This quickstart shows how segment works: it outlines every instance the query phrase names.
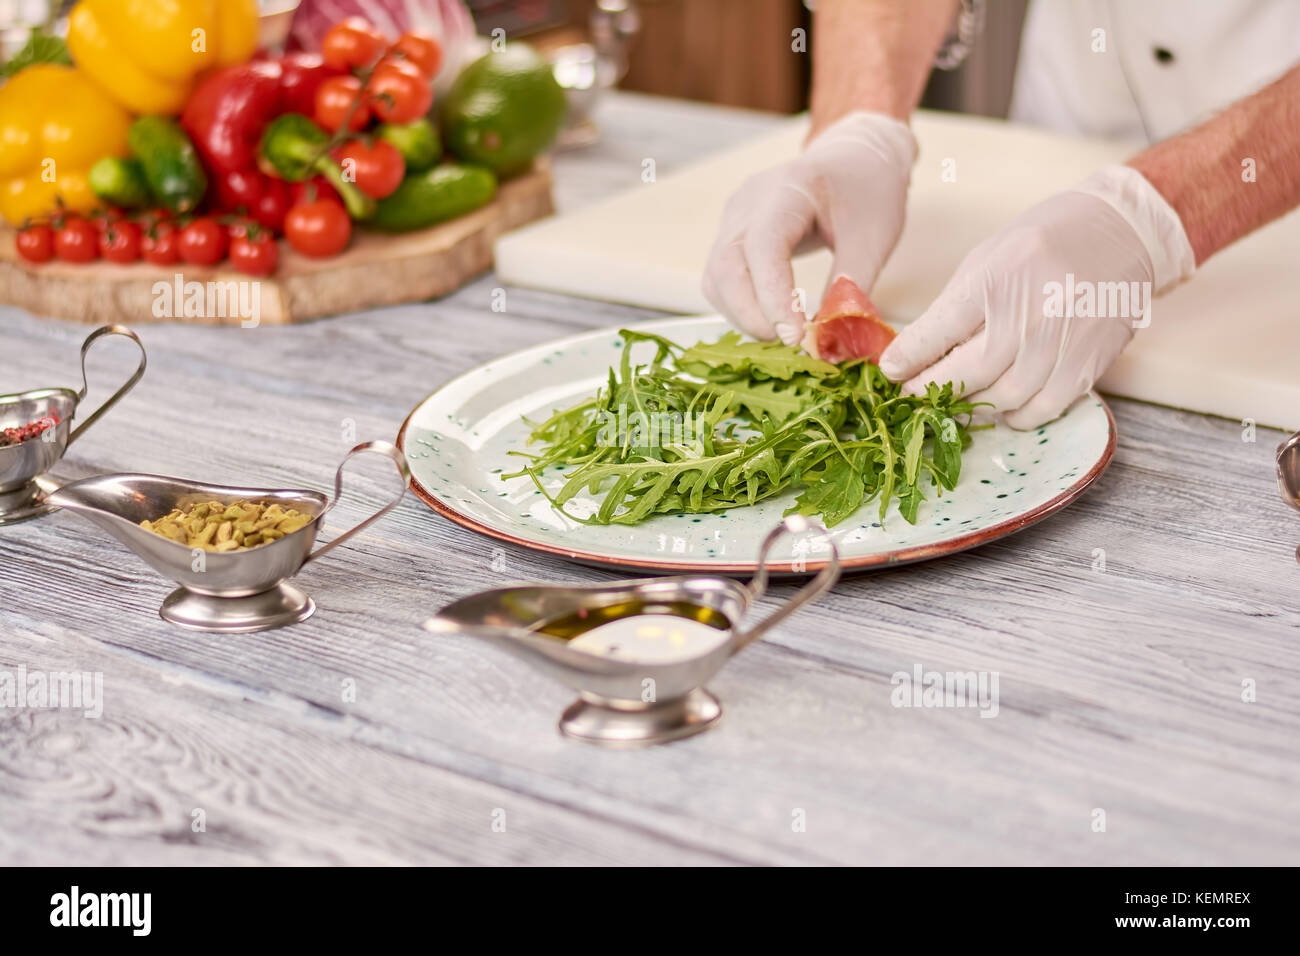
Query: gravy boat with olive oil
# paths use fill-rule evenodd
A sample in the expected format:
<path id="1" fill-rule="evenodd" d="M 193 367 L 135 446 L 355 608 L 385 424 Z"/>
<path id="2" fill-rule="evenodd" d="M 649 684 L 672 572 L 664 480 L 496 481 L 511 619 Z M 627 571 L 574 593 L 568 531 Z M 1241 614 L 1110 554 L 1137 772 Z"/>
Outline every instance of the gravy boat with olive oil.
<path id="1" fill-rule="evenodd" d="M 47 496 L 54 505 L 79 514 L 115 536 L 158 572 L 181 585 L 163 601 L 160 617 L 180 627 L 201 631 L 235 633 L 259 631 L 303 621 L 316 610 L 311 598 L 286 582 L 308 562 L 315 560 L 397 506 L 409 485 L 411 477 L 403 455 L 389 442 L 371 441 L 351 449 L 336 470 L 333 498 L 308 490 L 275 490 L 205 484 L 175 478 L 141 474 L 110 474 L 68 483 Z M 224 552 L 196 548 L 143 527 L 141 522 L 156 520 L 174 510 L 213 502 L 228 506 L 241 500 L 291 508 L 310 518 L 301 527 L 275 540 L 246 549 Z M 312 550 L 326 515 L 341 497 L 343 468 L 353 456 L 370 451 L 392 458 L 402 479 L 402 488 L 387 505 L 325 545 Z"/>
<path id="2" fill-rule="evenodd" d="M 36 518 L 55 510 L 47 495 L 56 486 L 44 476 L 64 455 L 68 447 L 137 383 L 145 371 L 147 359 L 143 345 L 136 334 L 125 326 L 113 325 L 95 329 L 81 345 L 82 387 L 78 392 L 68 388 L 44 388 L 0 396 L 0 427 L 17 427 L 38 423 L 43 426 L 39 434 L 15 444 L 0 447 L 0 526 Z M 105 335 L 120 335 L 132 339 L 141 350 L 140 362 L 134 374 L 73 430 L 71 423 L 87 393 L 86 356 L 92 344 Z"/>
<path id="3" fill-rule="evenodd" d="M 702 686 L 735 654 L 804 605 L 826 592 L 839 577 L 838 549 L 823 528 L 801 516 L 790 516 L 768 534 L 762 545 L 755 575 L 748 585 L 720 576 L 690 575 L 582 585 L 516 585 L 473 594 L 446 607 L 423 625 L 430 633 L 480 638 L 526 661 L 579 694 L 558 722 L 562 733 L 588 742 L 617 747 L 647 746 L 689 736 L 715 725 L 722 713 L 721 703 Z M 740 625 L 750 607 L 767 589 L 769 552 L 780 536 L 817 531 L 829 546 L 830 557 L 813 579 L 772 615 L 746 629 Z"/>

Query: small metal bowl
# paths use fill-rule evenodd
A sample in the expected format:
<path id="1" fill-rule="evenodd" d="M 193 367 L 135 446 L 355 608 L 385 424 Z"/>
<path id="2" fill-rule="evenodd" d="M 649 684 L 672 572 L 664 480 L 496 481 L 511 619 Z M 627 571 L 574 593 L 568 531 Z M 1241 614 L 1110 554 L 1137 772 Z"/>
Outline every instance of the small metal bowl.
<path id="1" fill-rule="evenodd" d="M 617 747 L 640 747 L 690 736 L 714 725 L 722 715 L 721 703 L 702 686 L 734 655 L 800 607 L 825 593 L 839 577 L 838 551 L 824 529 L 800 516 L 790 516 L 768 534 L 761 547 L 757 571 L 748 586 L 726 577 L 679 576 L 585 585 L 515 585 L 473 594 L 446 607 L 423 625 L 432 634 L 477 637 L 525 660 L 580 695 L 558 722 L 561 733 L 592 743 Z M 678 603 L 714 610 L 732 625 L 716 645 L 694 656 L 664 661 L 622 660 L 575 648 L 567 641 L 538 631 L 538 627 L 563 616 L 626 605 L 665 605 Z M 768 577 L 767 562 L 771 548 L 782 535 L 819 531 L 829 545 L 831 558 L 818 574 L 784 606 L 746 631 L 739 626 L 751 604 L 765 592 Z"/>
<path id="2" fill-rule="evenodd" d="M 346 455 L 336 472 L 333 498 L 307 490 L 274 490 L 203 484 L 176 478 L 139 474 L 111 474 L 69 483 L 48 495 L 54 505 L 76 512 L 115 536 L 153 568 L 181 586 L 163 601 L 159 616 L 177 626 L 200 631 L 238 633 L 259 631 L 303 621 L 316 610 L 312 599 L 287 583 L 307 562 L 315 560 L 397 506 L 410 483 L 410 473 L 400 452 L 388 442 L 376 441 L 358 445 Z M 273 542 L 242 551 L 214 552 L 190 547 L 142 528 L 140 521 L 153 520 L 176 508 L 213 500 L 226 504 L 239 500 L 277 502 L 313 517 L 304 527 Z M 320 548 L 312 550 L 325 518 L 342 494 L 342 469 L 353 456 L 365 452 L 381 453 L 394 461 L 403 480 L 402 490 L 386 506 Z"/>
<path id="3" fill-rule="evenodd" d="M 81 345 L 81 365 L 83 382 L 80 392 L 65 388 L 47 388 L 0 396 L 0 427 L 13 427 L 53 416 L 59 421 L 39 436 L 17 444 L 0 448 L 0 526 L 16 523 L 46 514 L 56 509 L 47 496 L 55 485 L 43 477 L 63 456 L 69 446 L 137 383 L 145 371 L 147 359 L 143 345 L 136 333 L 123 326 L 114 325 L 95 329 Z M 92 414 L 72 430 L 71 423 L 87 392 L 86 357 L 92 343 L 105 335 L 122 335 L 134 341 L 140 349 L 141 357 L 135 373 Z"/>
<path id="4" fill-rule="evenodd" d="M 1276 456 L 1277 479 L 1279 490 L 1284 500 L 1294 508 L 1300 511 L 1300 432 L 1296 432 L 1277 447 Z M 1300 546 L 1296 553 L 1297 561 L 1300 561 Z"/>

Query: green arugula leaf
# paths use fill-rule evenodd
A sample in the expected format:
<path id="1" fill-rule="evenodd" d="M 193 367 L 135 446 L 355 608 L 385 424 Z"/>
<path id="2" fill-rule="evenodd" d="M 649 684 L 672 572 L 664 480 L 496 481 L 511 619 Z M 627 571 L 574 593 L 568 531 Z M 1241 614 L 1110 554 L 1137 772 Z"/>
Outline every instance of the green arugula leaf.
<path id="1" fill-rule="evenodd" d="M 779 423 L 804 411 L 809 403 L 811 391 L 797 381 L 787 383 L 776 381 L 744 382 L 727 382 L 725 387 L 730 395 L 735 406 L 741 406 L 755 417 L 767 416 Z"/>
<path id="2" fill-rule="evenodd" d="M 658 335 L 622 329 L 623 351 L 605 386 L 594 396 L 530 426 L 529 444 L 539 452 L 518 452 L 529 464 L 502 478 L 528 477 L 556 508 L 576 521 L 593 524 L 634 524 L 658 514 L 704 514 L 748 505 L 792 491 L 795 496 L 788 512 L 820 517 L 829 528 L 849 518 L 868 502 L 875 501 L 882 524 L 892 502 L 907 522 L 916 523 L 929 485 L 952 491 L 960 478 L 962 452 L 970 443 L 971 404 L 950 384 L 931 383 L 922 396 L 906 396 L 872 364 L 858 361 L 833 366 L 776 342 L 745 342 L 735 332 L 685 348 Z M 577 514 L 572 509 L 580 495 L 595 498 L 594 513 Z M 565 468 L 559 484 L 544 475 L 557 465 Z M 646 342 L 654 345 L 654 354 L 632 351 Z"/>
<path id="3" fill-rule="evenodd" d="M 839 523 L 857 511 L 863 502 L 865 487 L 861 473 L 845 458 L 837 457 L 830 460 L 825 470 L 798 495 L 795 506 L 786 512 L 814 516 L 820 515 L 828 527 Z"/>
<path id="4" fill-rule="evenodd" d="M 741 375 L 759 374 L 764 377 L 788 380 L 798 372 L 824 378 L 839 374 L 837 366 L 788 347 L 777 341 L 741 341 L 739 332 L 726 332 L 720 339 L 712 343 L 698 343 L 684 350 L 677 362 L 677 367 L 684 372 L 706 378 L 713 372 L 722 368 Z"/>

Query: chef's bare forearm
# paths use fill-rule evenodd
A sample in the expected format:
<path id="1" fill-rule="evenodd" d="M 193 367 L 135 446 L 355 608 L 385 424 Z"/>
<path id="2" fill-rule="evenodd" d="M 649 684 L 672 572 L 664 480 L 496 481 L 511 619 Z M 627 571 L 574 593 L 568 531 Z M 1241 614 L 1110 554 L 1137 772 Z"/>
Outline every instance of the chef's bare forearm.
<path id="1" fill-rule="evenodd" d="M 1210 120 L 1188 132 L 1154 146 L 1128 161 L 1143 174 L 1179 213 L 1198 265 L 1227 245 L 1300 205 L 1300 65 L 1266 88 L 1238 102 Z"/>
<path id="2" fill-rule="evenodd" d="M 812 136 L 848 112 L 861 109 L 883 112 L 906 122 L 920 98 L 937 52 L 954 19 L 959 0 L 818 0 L 813 19 L 813 75 L 811 99 Z"/>

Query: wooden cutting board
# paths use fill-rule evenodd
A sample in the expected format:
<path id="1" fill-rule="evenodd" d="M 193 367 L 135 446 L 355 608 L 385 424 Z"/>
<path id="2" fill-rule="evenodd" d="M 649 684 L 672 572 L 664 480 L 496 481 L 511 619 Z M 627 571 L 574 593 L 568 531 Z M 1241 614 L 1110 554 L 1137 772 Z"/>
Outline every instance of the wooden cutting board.
<path id="1" fill-rule="evenodd" d="M 418 232 L 393 236 L 357 229 L 350 247 L 337 257 L 316 260 L 293 252 L 282 239 L 280 266 L 272 276 L 256 281 L 258 324 L 285 324 L 374 307 L 430 299 L 450 292 L 491 267 L 493 244 L 501 234 L 554 212 L 550 164 L 539 160 L 532 170 L 501 184 L 495 201 L 472 213 Z M 206 297 L 207 283 L 244 282 L 250 279 L 224 265 L 212 269 L 190 266 L 161 267 L 146 263 L 121 265 L 99 262 L 82 265 L 53 261 L 40 265 L 27 264 L 16 255 L 13 230 L 0 225 L 0 302 L 23 308 L 35 314 L 96 324 L 168 321 L 240 325 L 247 313 L 218 307 L 187 315 L 183 307 L 191 282 L 203 283 Z M 177 276 L 182 276 L 182 306 L 173 308 Z M 171 288 L 164 294 L 158 285 L 161 281 Z M 212 300 L 224 302 L 224 292 Z"/>
<path id="2" fill-rule="evenodd" d="M 1099 387 L 1112 394 L 1289 429 L 1300 427 L 1300 377 L 1295 364 L 1300 353 L 1300 214 L 1297 210 L 1209 259 L 1191 280 L 1155 302 L 1151 320 L 1102 379 Z M 773 131 L 653 183 L 642 183 L 618 196 L 516 232 L 497 244 L 495 270 L 503 282 L 681 312 L 712 312 L 700 289 L 700 276 L 726 199 L 745 176 L 797 154 L 806 132 L 805 118 L 779 123 Z M 913 120 L 921 151 L 912 175 L 905 232 L 871 294 L 890 321 L 901 325 L 921 314 L 942 288 L 966 252 L 1028 206 L 1083 179 L 1099 166 L 1131 156 L 1136 147 L 1111 141 L 1067 137 L 1000 121 L 921 111 Z M 798 258 L 795 264 L 796 285 L 809 291 L 810 304 L 817 302 L 829 271 L 831 257 L 823 251 Z"/>

